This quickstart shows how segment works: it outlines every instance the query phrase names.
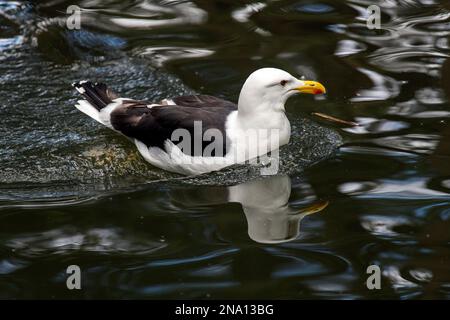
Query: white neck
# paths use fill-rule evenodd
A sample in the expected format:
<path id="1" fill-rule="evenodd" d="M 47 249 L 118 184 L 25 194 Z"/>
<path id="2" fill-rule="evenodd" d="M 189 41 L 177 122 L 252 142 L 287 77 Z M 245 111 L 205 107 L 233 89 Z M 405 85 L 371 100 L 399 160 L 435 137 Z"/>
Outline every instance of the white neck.
<path id="1" fill-rule="evenodd" d="M 289 142 L 291 131 L 290 123 L 285 114 L 284 109 L 284 104 L 279 104 L 275 107 L 265 104 L 271 102 L 265 102 L 261 104 L 251 104 L 253 105 L 244 104 L 245 99 L 239 98 L 238 111 L 233 113 L 228 119 L 226 127 L 230 139 L 235 148 L 236 154 L 238 158 L 238 163 L 248 159 L 253 158 L 248 156 L 248 150 L 254 151 L 253 147 L 257 149 L 258 156 L 265 154 L 270 151 L 277 149 Z"/>
<path id="2" fill-rule="evenodd" d="M 258 96 L 254 94 L 244 86 L 239 97 L 238 105 L 237 120 L 240 124 L 240 128 L 265 129 L 278 129 L 281 131 L 289 131 L 285 133 L 290 135 L 290 125 L 285 113 L 284 103 L 286 99 L 283 97 L 278 97 L 274 99 L 263 95 Z"/>
<path id="3" fill-rule="evenodd" d="M 274 97 L 257 91 L 246 85 L 244 85 L 240 93 L 238 103 L 238 112 L 241 117 L 253 117 L 258 114 L 267 114 L 271 112 L 285 112 L 284 106 L 288 96 L 278 96 Z"/>

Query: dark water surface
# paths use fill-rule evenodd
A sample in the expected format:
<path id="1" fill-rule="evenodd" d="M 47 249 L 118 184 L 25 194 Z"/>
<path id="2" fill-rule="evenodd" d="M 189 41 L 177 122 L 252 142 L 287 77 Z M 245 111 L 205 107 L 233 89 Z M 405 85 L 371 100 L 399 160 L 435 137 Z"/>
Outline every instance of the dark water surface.
<path id="1" fill-rule="evenodd" d="M 450 6 L 446 0 L 388 0 L 196 1 L 156 0 L 142 1 L 0 1 L 0 298 L 327 298 L 346 299 L 369 298 L 450 298 Z M 252 70 L 269 65 L 324 83 L 329 93 L 324 97 L 293 97 L 286 108 L 293 125 L 293 142 L 283 150 L 280 175 L 261 179 L 251 167 L 238 168 L 187 180 L 147 165 L 127 140 L 92 121 L 72 107 L 77 98 L 70 86 L 71 82 L 86 78 L 107 83 L 126 96 L 154 100 L 191 92 L 210 94 L 236 101 L 243 81 Z M 66 290 L 66 268 L 73 263 L 82 268 L 82 291 Z M 83 8 L 81 30 L 68 30 L 65 25 L 67 6 L 74 4 Z M 366 268 L 373 263 L 382 267 L 382 290 L 366 289 Z M 366 28 L 367 6 L 378 3 L 382 9 L 381 31 Z M 315 111 L 362 124 L 353 128 L 340 127 L 311 115 Z"/>

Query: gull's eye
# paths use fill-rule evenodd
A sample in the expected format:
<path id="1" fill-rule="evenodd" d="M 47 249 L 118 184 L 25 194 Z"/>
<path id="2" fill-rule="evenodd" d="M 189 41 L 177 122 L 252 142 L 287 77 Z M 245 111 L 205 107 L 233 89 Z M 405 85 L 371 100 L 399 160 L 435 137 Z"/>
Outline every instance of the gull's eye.
<path id="1" fill-rule="evenodd" d="M 282 80 L 281 82 L 280 80 L 280 85 L 284 87 L 288 82 L 288 80 Z"/>

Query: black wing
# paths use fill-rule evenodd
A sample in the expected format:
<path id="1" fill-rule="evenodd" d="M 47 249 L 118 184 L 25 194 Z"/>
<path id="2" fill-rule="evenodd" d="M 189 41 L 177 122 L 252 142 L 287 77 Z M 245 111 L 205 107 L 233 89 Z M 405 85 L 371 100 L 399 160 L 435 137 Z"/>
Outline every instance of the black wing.
<path id="1" fill-rule="evenodd" d="M 177 129 L 185 129 L 190 133 L 191 141 L 191 149 L 181 149 L 187 154 L 193 156 L 201 156 L 205 147 L 213 141 L 202 141 L 202 145 L 201 150 L 194 148 L 194 121 L 200 121 L 202 134 L 209 129 L 216 129 L 220 131 L 223 137 L 223 141 L 221 153 L 212 153 L 211 156 L 224 156 L 228 151 L 229 145 L 225 131 L 225 123 L 228 116 L 231 112 L 237 110 L 237 106 L 233 103 L 228 101 L 210 96 L 202 95 L 197 96 L 185 96 L 172 99 L 176 105 L 160 105 L 149 108 L 145 102 L 130 100 L 125 101 L 111 113 L 111 123 L 115 129 L 127 136 L 138 140 L 150 147 L 158 147 L 164 149 L 164 144 L 166 140 L 172 140 L 172 133 Z M 179 141 L 173 141 L 175 145 Z"/>
<path id="2" fill-rule="evenodd" d="M 205 109 L 214 108 L 230 108 L 233 110 L 237 110 L 237 105 L 229 101 L 212 96 L 208 95 L 190 95 L 186 96 L 182 96 L 171 99 L 177 105 L 185 107 L 189 107 Z"/>

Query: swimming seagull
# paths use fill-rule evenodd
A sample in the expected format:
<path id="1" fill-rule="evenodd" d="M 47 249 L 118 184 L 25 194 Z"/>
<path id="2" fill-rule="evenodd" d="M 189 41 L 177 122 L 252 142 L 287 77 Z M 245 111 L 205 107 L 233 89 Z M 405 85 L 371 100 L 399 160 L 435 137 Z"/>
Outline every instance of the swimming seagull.
<path id="1" fill-rule="evenodd" d="M 219 170 L 227 166 L 248 160 L 255 156 L 261 156 L 275 150 L 289 142 L 291 131 L 290 124 L 285 114 L 285 103 L 289 97 L 297 93 L 322 94 L 326 92 L 324 85 L 314 81 L 299 80 L 283 70 L 272 68 L 262 68 L 252 73 L 245 82 L 241 90 L 237 104 L 210 95 L 191 95 L 168 98 L 156 103 L 152 103 L 120 97 L 102 83 L 93 83 L 89 81 L 81 81 L 73 84 L 76 90 L 83 96 L 84 100 L 79 100 L 76 106 L 79 110 L 102 124 L 128 137 L 134 142 L 144 159 L 155 166 L 169 171 L 186 175 L 194 175 Z"/>

